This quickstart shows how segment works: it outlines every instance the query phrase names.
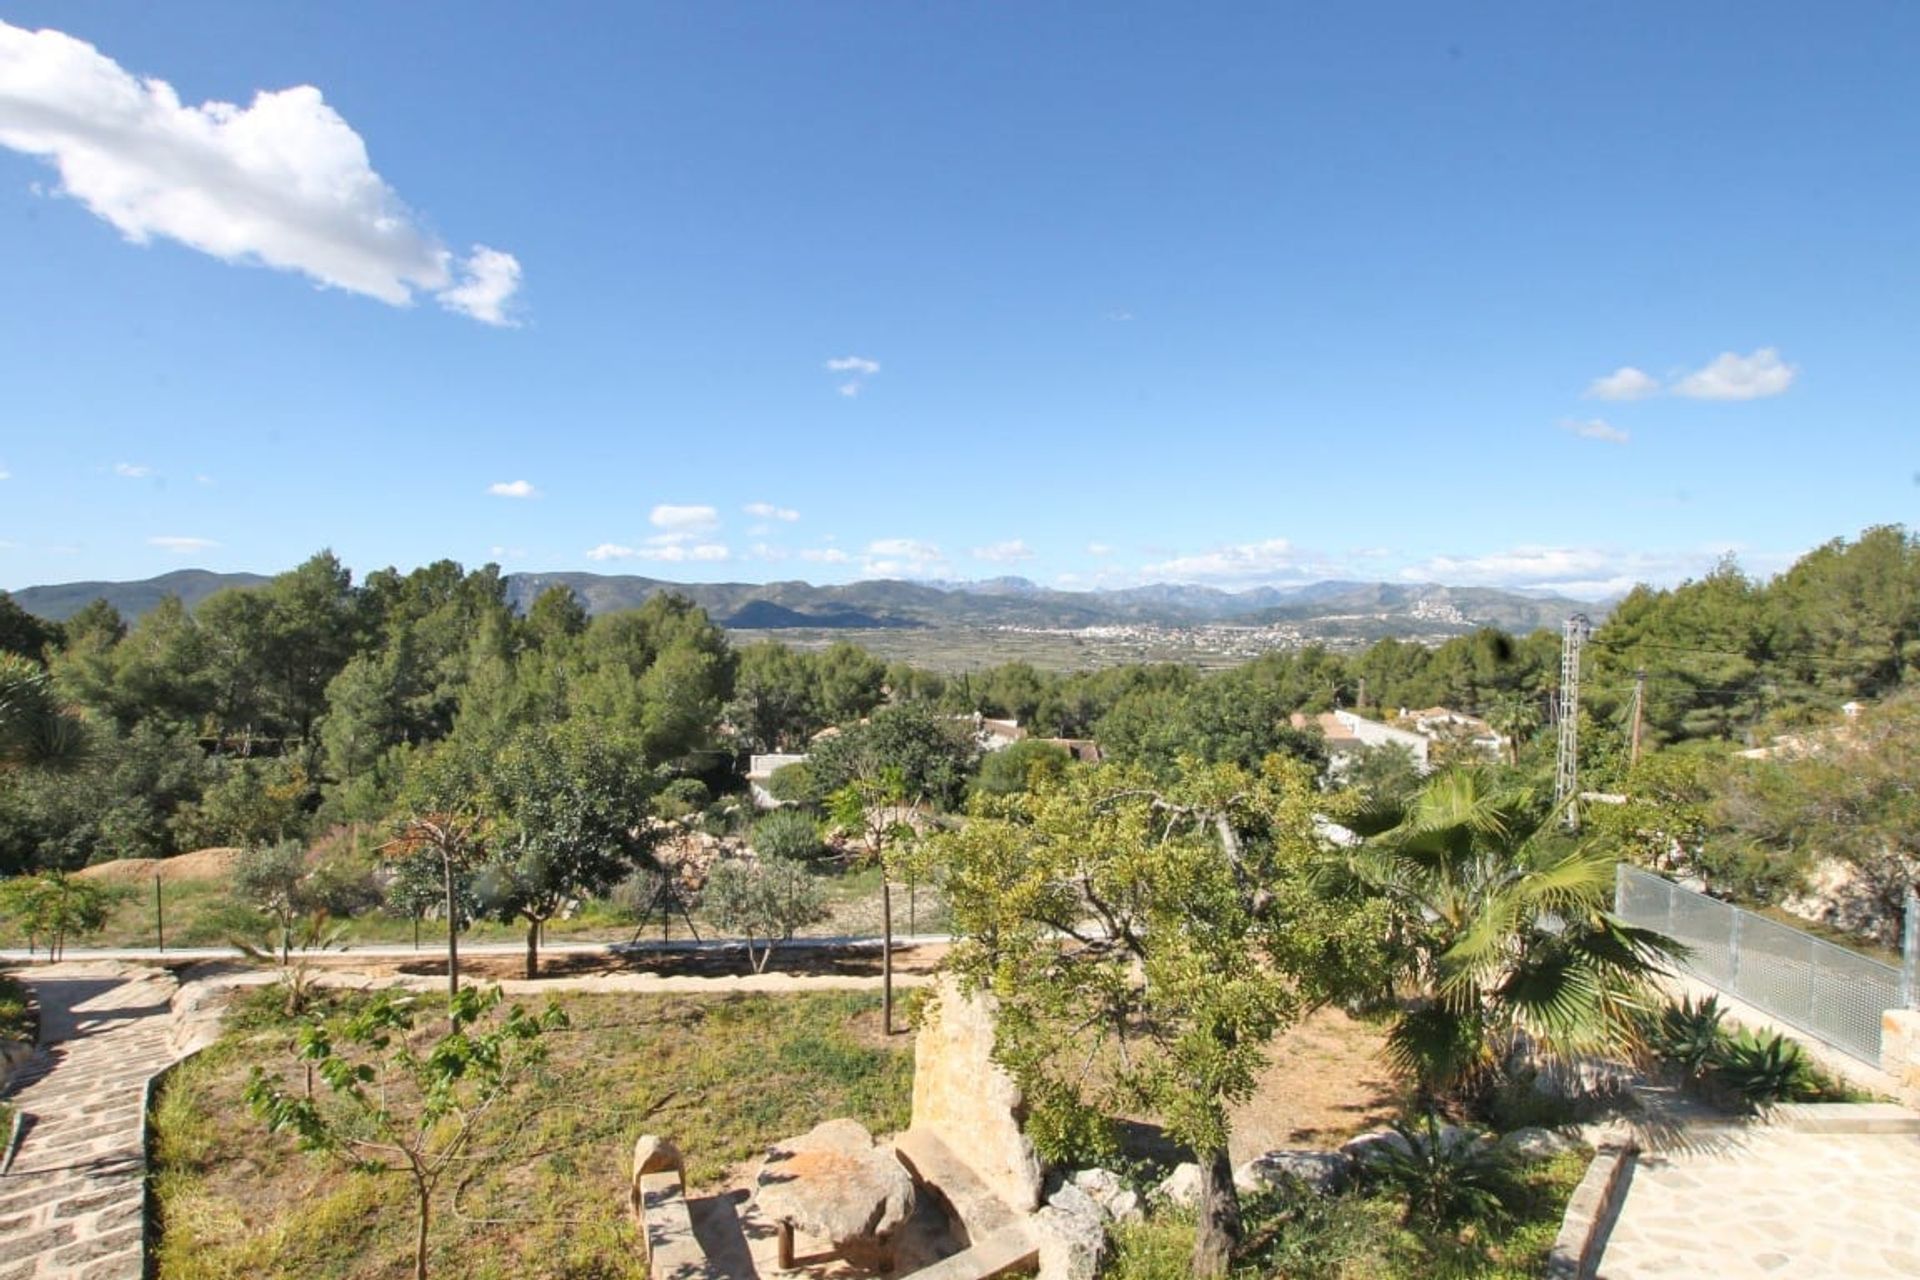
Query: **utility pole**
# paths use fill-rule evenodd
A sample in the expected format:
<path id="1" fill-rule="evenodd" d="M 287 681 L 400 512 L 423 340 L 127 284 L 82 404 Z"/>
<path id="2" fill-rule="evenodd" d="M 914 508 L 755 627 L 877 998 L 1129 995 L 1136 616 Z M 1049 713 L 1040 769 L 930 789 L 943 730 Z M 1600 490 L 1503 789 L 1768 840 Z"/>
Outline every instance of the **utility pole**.
<path id="1" fill-rule="evenodd" d="M 1645 669 L 1638 669 L 1635 674 L 1630 745 L 1630 767 L 1637 765 L 1641 748 L 1646 679 Z"/>
<path id="2" fill-rule="evenodd" d="M 1556 807 L 1564 806 L 1565 821 L 1569 831 L 1577 831 L 1579 824 L 1577 808 L 1578 766 L 1578 690 L 1581 649 L 1590 629 L 1590 620 L 1583 614 L 1573 614 L 1564 623 L 1558 714 L 1558 747 L 1556 763 L 1555 796 Z"/>

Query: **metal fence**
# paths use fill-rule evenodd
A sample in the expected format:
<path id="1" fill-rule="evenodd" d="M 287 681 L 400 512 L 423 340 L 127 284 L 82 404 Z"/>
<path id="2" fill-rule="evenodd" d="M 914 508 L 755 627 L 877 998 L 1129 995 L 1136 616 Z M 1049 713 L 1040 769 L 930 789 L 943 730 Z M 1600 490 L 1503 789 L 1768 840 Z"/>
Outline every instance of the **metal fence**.
<path id="1" fill-rule="evenodd" d="M 1868 1064 L 1879 1066 L 1882 1013 L 1887 1009 L 1907 1005 L 1913 996 L 1912 947 L 1908 948 L 1908 972 L 1680 886 L 1643 870 L 1620 864 L 1616 882 L 1615 912 L 1628 923 L 1660 931 L 1690 947 L 1692 953 L 1683 971 Z"/>

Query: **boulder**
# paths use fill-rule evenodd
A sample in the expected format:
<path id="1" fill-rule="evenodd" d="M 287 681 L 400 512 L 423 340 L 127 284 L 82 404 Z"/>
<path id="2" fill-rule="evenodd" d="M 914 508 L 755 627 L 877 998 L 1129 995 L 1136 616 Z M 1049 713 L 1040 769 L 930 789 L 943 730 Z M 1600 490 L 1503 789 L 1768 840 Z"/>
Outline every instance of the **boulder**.
<path id="1" fill-rule="evenodd" d="M 1153 1198 L 1172 1205 L 1187 1206 L 1197 1204 L 1200 1200 L 1202 1185 L 1202 1171 L 1197 1163 L 1187 1162 L 1176 1166 L 1172 1173 L 1154 1189 Z"/>
<path id="2" fill-rule="evenodd" d="M 1145 1215 L 1140 1195 L 1126 1184 L 1118 1174 L 1102 1167 L 1077 1171 L 1071 1178 L 1071 1184 L 1086 1194 L 1108 1220 L 1119 1222 L 1137 1221 Z"/>
<path id="3" fill-rule="evenodd" d="M 1555 1131 L 1538 1127 L 1524 1127 L 1510 1132 L 1499 1139 L 1499 1147 L 1517 1160 L 1531 1162 L 1549 1159 L 1579 1145 L 1575 1140 Z"/>
<path id="4" fill-rule="evenodd" d="M 1319 1194 L 1330 1194 L 1338 1191 L 1348 1178 L 1354 1163 L 1353 1157 L 1340 1151 L 1284 1149 L 1268 1152 L 1241 1166 L 1234 1173 L 1235 1186 L 1243 1192 L 1252 1192 L 1289 1183 L 1298 1183 Z"/>
<path id="5" fill-rule="evenodd" d="M 1380 1129 L 1359 1135 L 1343 1144 L 1338 1150 L 1357 1165 L 1364 1166 L 1376 1159 L 1383 1150 L 1391 1150 L 1404 1154 L 1411 1154 L 1411 1145 L 1405 1137 L 1390 1129 Z"/>
<path id="6" fill-rule="evenodd" d="M 916 1193 L 913 1179 L 889 1147 L 876 1146 L 868 1130 L 851 1119 L 836 1119 L 769 1149 L 756 1176 L 755 1202 L 760 1213 L 770 1221 L 791 1223 L 799 1232 L 828 1240 L 842 1256 L 861 1265 L 888 1265 L 887 1238 L 913 1213 Z"/>
<path id="7" fill-rule="evenodd" d="M 1105 1220 L 1100 1206 L 1084 1191 L 1070 1182 L 1055 1192 L 1034 1217 L 1038 1240 L 1038 1273 L 1040 1280 L 1096 1280 L 1106 1253 Z"/>

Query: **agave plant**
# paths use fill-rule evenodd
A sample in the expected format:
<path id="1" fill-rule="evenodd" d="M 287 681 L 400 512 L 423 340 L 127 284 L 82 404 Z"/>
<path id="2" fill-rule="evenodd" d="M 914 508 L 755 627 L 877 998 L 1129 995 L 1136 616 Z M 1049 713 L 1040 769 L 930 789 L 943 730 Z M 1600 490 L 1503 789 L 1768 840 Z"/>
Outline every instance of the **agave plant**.
<path id="1" fill-rule="evenodd" d="M 1416 1126 L 1396 1120 L 1391 1127 L 1405 1145 L 1383 1145 L 1369 1157 L 1366 1168 L 1370 1179 L 1407 1197 L 1406 1220 L 1440 1225 L 1465 1219 L 1493 1221 L 1505 1216 L 1504 1200 L 1512 1188 L 1511 1165 L 1497 1145 L 1481 1141 L 1463 1131 L 1443 1127 L 1436 1113 L 1428 1112 Z"/>
<path id="2" fill-rule="evenodd" d="M 1674 1069 L 1685 1083 L 1699 1082 L 1713 1069 L 1726 1037 L 1722 1024 L 1723 1012 L 1716 996 L 1709 996 L 1696 1003 L 1690 996 L 1677 1004 L 1668 1004 L 1650 1023 L 1647 1048 L 1656 1060 Z"/>
<path id="3" fill-rule="evenodd" d="M 1712 1066 L 1713 1079 L 1750 1111 L 1759 1112 L 1777 1104 L 1815 1095 L 1814 1069 L 1797 1044 L 1779 1033 L 1763 1036 L 1751 1030 L 1743 1030 L 1719 1042 Z"/>

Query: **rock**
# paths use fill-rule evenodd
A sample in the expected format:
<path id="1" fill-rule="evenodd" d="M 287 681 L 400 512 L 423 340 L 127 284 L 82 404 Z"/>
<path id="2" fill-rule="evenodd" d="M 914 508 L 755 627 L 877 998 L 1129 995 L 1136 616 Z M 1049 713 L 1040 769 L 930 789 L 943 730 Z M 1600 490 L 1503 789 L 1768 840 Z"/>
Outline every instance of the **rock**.
<path id="1" fill-rule="evenodd" d="M 1320 1194 L 1330 1194 L 1339 1190 L 1346 1180 L 1354 1164 L 1353 1156 L 1337 1151 L 1282 1149 L 1268 1152 L 1243 1165 L 1234 1172 L 1235 1186 L 1242 1191 L 1251 1192 L 1295 1181 Z"/>
<path id="2" fill-rule="evenodd" d="M 1137 1221 L 1145 1215 L 1140 1195 L 1128 1186 L 1118 1174 L 1103 1168 L 1094 1168 L 1075 1172 L 1070 1183 L 1086 1194 L 1109 1220 L 1117 1222 Z"/>
<path id="3" fill-rule="evenodd" d="M 1538 1127 L 1526 1127 L 1510 1132 L 1499 1139 L 1498 1146 L 1518 1160 L 1529 1162 L 1549 1159 L 1576 1146 L 1575 1140 L 1552 1130 Z"/>
<path id="4" fill-rule="evenodd" d="M 1170 1175 L 1154 1189 L 1153 1198 L 1173 1205 L 1188 1206 L 1199 1203 L 1202 1185 L 1202 1172 L 1198 1163 L 1186 1162 L 1177 1166 Z"/>
<path id="5" fill-rule="evenodd" d="M 1349 1157 L 1355 1164 L 1364 1166 L 1377 1158 L 1382 1151 L 1389 1149 L 1404 1154 L 1411 1154 L 1411 1144 L 1404 1137 L 1390 1129 L 1380 1129 L 1360 1135 L 1346 1142 L 1339 1149 L 1340 1153 Z"/>
<path id="6" fill-rule="evenodd" d="M 942 978 L 916 1039 L 911 1132 L 930 1134 L 1015 1213 L 1031 1212 L 1041 1204 L 1043 1169 L 1032 1145 L 1020 1127 L 1025 1101 L 1017 1084 L 994 1059 L 996 1003 L 989 994 L 965 995 L 954 978 Z"/>
<path id="7" fill-rule="evenodd" d="M 835 1250 L 856 1265 L 889 1265 L 887 1239 L 913 1212 L 916 1194 L 913 1179 L 889 1147 L 877 1147 L 867 1129 L 851 1119 L 837 1119 L 823 1123 L 806 1134 L 770 1148 L 756 1176 L 755 1204 L 768 1220 L 791 1222 L 799 1232 L 831 1241 Z"/>
<path id="8" fill-rule="evenodd" d="M 1100 1207 L 1085 1191 L 1069 1182 L 1054 1193 L 1034 1217 L 1039 1243 L 1039 1280 L 1095 1280 L 1106 1253 L 1105 1219 Z"/>
<path id="9" fill-rule="evenodd" d="M 649 1134 L 641 1136 L 635 1143 L 632 1159 L 632 1176 L 636 1181 L 646 1175 L 658 1173 L 684 1173 L 684 1161 L 676 1146 L 668 1139 Z"/>

